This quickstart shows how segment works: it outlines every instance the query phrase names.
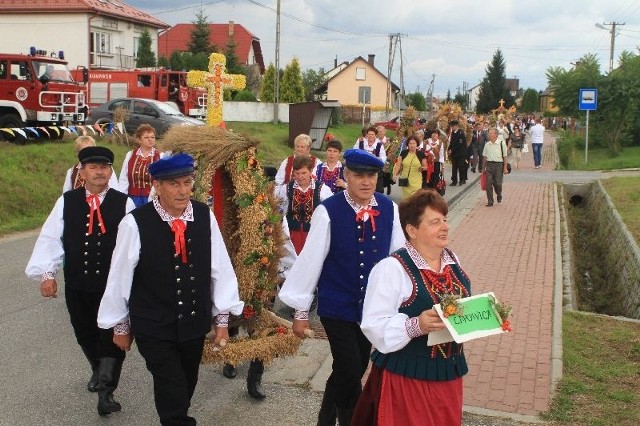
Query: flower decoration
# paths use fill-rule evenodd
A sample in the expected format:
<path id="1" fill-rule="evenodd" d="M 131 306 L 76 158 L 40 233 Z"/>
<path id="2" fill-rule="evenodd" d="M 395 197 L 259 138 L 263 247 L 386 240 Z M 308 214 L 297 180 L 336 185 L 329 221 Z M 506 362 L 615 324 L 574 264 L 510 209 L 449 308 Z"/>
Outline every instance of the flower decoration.
<path id="1" fill-rule="evenodd" d="M 250 305 L 245 305 L 242 313 L 243 318 L 247 320 L 252 318 L 255 317 L 256 313 L 255 309 Z"/>
<path id="2" fill-rule="evenodd" d="M 512 311 L 512 307 L 506 302 L 501 302 L 497 301 L 494 297 L 490 297 L 492 307 L 496 315 L 500 322 L 502 330 L 509 332 L 513 330 L 509 319 L 511 315 Z"/>
<path id="3" fill-rule="evenodd" d="M 449 293 L 444 295 L 441 299 L 440 305 L 443 312 L 444 317 L 447 318 L 454 315 L 459 316 L 463 316 L 463 309 L 459 302 L 460 297 L 461 296 Z"/>

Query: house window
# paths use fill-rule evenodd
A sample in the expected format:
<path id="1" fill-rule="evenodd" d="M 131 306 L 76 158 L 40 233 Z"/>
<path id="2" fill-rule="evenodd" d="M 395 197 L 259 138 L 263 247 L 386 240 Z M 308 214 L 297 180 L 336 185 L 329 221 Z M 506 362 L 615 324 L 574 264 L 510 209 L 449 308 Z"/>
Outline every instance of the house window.
<path id="1" fill-rule="evenodd" d="M 118 22 L 116 19 L 110 18 L 106 18 L 105 16 L 102 21 L 102 27 L 112 29 L 118 29 Z"/>
<path id="2" fill-rule="evenodd" d="M 362 86 L 360 87 L 359 88 L 358 99 L 358 103 L 363 104 L 369 104 L 371 101 L 371 87 L 366 86 Z"/>
<path id="3" fill-rule="evenodd" d="M 139 41 L 139 37 L 134 37 L 133 40 L 133 55 L 136 59 L 138 57 Z"/>
<path id="4" fill-rule="evenodd" d="M 145 28 L 144 26 L 139 25 L 135 24 L 137 25 L 134 25 L 134 32 L 137 33 L 143 33 Z"/>
<path id="5" fill-rule="evenodd" d="M 107 33 L 94 32 L 92 35 L 92 51 L 97 53 L 104 54 L 111 54 L 112 52 L 111 46 L 112 42 L 111 38 L 111 34 Z"/>
<path id="6" fill-rule="evenodd" d="M 366 80 L 366 68 L 356 68 L 356 80 Z"/>

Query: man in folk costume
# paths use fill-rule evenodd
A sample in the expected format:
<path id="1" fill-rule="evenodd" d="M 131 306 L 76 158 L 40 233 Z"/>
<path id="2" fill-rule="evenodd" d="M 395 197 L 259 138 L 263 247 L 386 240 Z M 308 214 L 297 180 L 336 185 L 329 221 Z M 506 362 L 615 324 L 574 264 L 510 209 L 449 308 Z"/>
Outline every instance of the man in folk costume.
<path id="1" fill-rule="evenodd" d="M 388 160 L 383 142 L 377 139 L 377 129 L 373 126 L 369 126 L 366 131 L 366 139 L 357 141 L 353 148 L 363 150 L 373 155 L 381 160 L 383 164 Z M 377 192 L 384 193 L 384 184 L 382 171 L 379 172 L 375 190 Z"/>
<path id="2" fill-rule="evenodd" d="M 41 294 L 45 297 L 57 297 L 57 283 L 54 277 L 60 268 L 64 270 L 66 303 L 76 338 L 91 366 L 92 374 L 86 388 L 91 392 L 98 392 L 99 400 L 97 408 L 100 416 L 121 410 L 121 405 L 113 399 L 113 392 L 117 388 L 125 353 L 112 342 L 113 332 L 111 328 L 99 329 L 96 322 L 100 301 L 104 292 L 119 223 L 128 212 L 134 209 L 134 203 L 124 194 L 108 186 L 112 174 L 113 152 L 106 148 L 91 146 L 79 151 L 78 156 L 81 166 L 79 172 L 84 182 L 84 186 L 64 193 L 57 201 L 51 213 L 44 224 L 25 272 L 28 277 L 41 282 Z"/>
<path id="3" fill-rule="evenodd" d="M 141 124 L 136 131 L 136 139 L 139 147 L 127 153 L 123 162 L 119 180 L 119 189 L 124 193 L 131 197 L 137 208 L 147 203 L 149 198 L 152 186 L 152 181 L 149 171 L 149 165 L 159 160 L 162 156 L 155 146 L 156 140 L 155 129 L 148 124 Z"/>
<path id="4" fill-rule="evenodd" d="M 205 335 L 211 330 L 211 319 L 215 317 L 215 346 L 228 339 L 228 314 L 241 315 L 244 304 L 239 300 L 238 283 L 215 217 L 206 204 L 189 200 L 194 182 L 194 159 L 186 154 L 178 154 L 152 163 L 149 168 L 157 198 L 126 216 L 120 226 L 107 285 L 98 314 L 98 325 L 102 328 L 114 327 L 114 342 L 122 349 L 128 351 L 134 338 L 154 381 L 154 398 L 157 411 L 162 425 L 195 424 L 195 419 L 187 415 L 197 382 Z"/>
<path id="5" fill-rule="evenodd" d="M 63 193 L 69 190 L 79 188 L 84 186 L 84 180 L 79 172 L 82 167 L 82 163 L 78 162 L 76 165 L 67 170 L 63 187 Z M 96 143 L 93 137 L 85 135 L 77 137 L 74 143 L 76 154 L 84 148 L 91 146 L 96 146 Z M 120 189 L 115 171 L 111 175 L 109 182 L 109 187 L 115 189 Z"/>
<path id="6" fill-rule="evenodd" d="M 359 325 L 369 272 L 376 263 L 403 245 L 405 241 L 398 217 L 397 205 L 384 195 L 375 192 L 377 177 L 384 164 L 382 160 L 362 150 L 350 149 L 345 152 L 345 175 L 347 182 L 347 189 L 329 198 L 317 207 L 312 217 L 310 230 L 305 246 L 288 274 L 279 295 L 282 301 L 296 310 L 293 323 L 294 334 L 304 339 L 304 330 L 309 327 L 308 313 L 313 297 L 314 289 L 318 289 L 318 312 L 329 341 L 333 358 L 333 370 L 326 384 L 322 405 L 318 417 L 318 425 L 335 424 L 336 414 L 341 425 L 348 425 L 355 405 L 361 390 L 361 379 L 367 368 L 371 345 L 361 332 Z"/>
<path id="7" fill-rule="evenodd" d="M 282 161 L 282 162 L 275 176 L 275 186 L 274 190 L 278 191 L 279 187 L 287 184 L 292 180 L 293 170 L 293 161 L 296 156 L 303 155 L 310 155 L 312 140 L 307 134 L 299 134 L 294 140 L 294 153 Z M 322 163 L 322 161 L 314 156 L 310 156 L 314 161 L 314 169 Z"/>

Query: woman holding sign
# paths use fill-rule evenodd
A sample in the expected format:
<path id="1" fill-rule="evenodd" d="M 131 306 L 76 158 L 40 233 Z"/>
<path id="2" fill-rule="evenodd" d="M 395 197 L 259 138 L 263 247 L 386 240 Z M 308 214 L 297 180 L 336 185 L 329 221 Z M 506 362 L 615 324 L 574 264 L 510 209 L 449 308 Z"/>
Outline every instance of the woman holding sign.
<path id="1" fill-rule="evenodd" d="M 459 265 L 458 257 L 446 247 L 448 243 L 447 202 L 435 190 L 419 190 L 399 204 L 399 218 L 407 241 L 406 245 L 378 263 L 371 272 L 363 307 L 362 331 L 376 349 L 371 355 L 372 369 L 354 412 L 352 425 L 459 425 L 462 421 L 462 377 L 468 370 L 462 346 L 453 342 L 427 346 L 428 333 L 444 329 L 445 325 L 433 307 L 447 296 L 469 297 L 470 293 L 470 280 Z"/>

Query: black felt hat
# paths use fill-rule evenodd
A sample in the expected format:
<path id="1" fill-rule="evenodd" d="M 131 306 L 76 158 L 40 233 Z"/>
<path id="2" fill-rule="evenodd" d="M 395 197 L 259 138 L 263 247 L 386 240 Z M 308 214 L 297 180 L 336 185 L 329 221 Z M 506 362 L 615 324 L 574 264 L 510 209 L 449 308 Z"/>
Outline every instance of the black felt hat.
<path id="1" fill-rule="evenodd" d="M 92 146 L 81 149 L 78 153 L 78 158 L 81 164 L 94 163 L 102 163 L 112 165 L 114 160 L 114 153 L 109 149 L 105 147 L 97 146 Z"/>

